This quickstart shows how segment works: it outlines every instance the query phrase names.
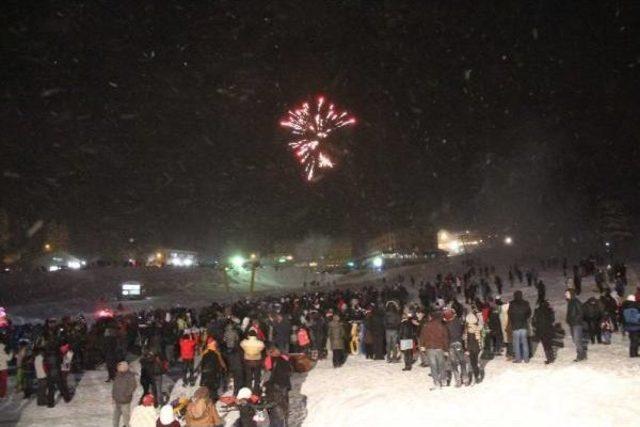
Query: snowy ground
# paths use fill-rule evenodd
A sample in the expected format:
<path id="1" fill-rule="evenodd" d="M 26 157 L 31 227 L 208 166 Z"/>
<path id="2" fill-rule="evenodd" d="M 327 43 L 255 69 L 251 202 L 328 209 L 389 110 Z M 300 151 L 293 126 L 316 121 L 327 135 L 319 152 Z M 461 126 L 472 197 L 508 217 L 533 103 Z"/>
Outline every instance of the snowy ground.
<path id="1" fill-rule="evenodd" d="M 487 363 L 485 382 L 468 388 L 428 391 L 431 384 L 428 368 L 421 368 L 416 364 L 411 372 L 402 372 L 402 364 L 388 364 L 382 361 L 369 361 L 360 356 L 350 356 L 344 367 L 334 370 L 329 361 L 322 361 L 307 375 L 295 375 L 292 396 L 292 425 L 316 426 L 391 425 L 412 425 L 440 422 L 449 426 L 490 425 L 499 426 L 528 425 L 597 426 L 632 426 L 640 417 L 640 408 L 637 403 L 640 396 L 640 360 L 628 358 L 628 340 L 615 333 L 612 346 L 589 345 L 589 361 L 574 364 L 575 349 L 568 336 L 564 341 L 565 347 L 559 350 L 557 362 L 552 365 L 544 365 L 541 347 L 529 364 L 514 365 L 499 357 Z M 61 401 L 52 409 L 37 407 L 34 400 L 25 403 L 15 395 L 0 403 L 0 425 L 37 426 L 110 426 L 112 411 L 110 396 L 110 384 L 105 384 L 106 372 L 92 371 L 85 374 L 79 381 L 76 398 L 68 404 Z M 547 286 L 547 294 L 555 309 L 557 320 L 564 320 L 565 304 L 563 300 L 564 282 L 562 275 L 556 271 L 540 273 Z M 167 379 L 164 386 L 171 391 L 172 398 L 191 395 L 194 389 L 184 389 L 181 383 Z M 503 299 L 510 299 L 513 290 L 522 289 L 529 302 L 535 302 L 535 289 L 517 286 L 512 290 L 508 285 Z M 595 285 L 589 280 L 583 286 L 583 301 L 594 293 Z M 423 266 L 403 270 L 405 274 L 415 273 L 417 279 Z M 238 415 L 230 413 L 225 415 L 229 426 Z M 629 277 L 634 285 L 638 279 L 633 267 Z M 390 271 L 388 277 L 395 277 L 399 271 Z"/>

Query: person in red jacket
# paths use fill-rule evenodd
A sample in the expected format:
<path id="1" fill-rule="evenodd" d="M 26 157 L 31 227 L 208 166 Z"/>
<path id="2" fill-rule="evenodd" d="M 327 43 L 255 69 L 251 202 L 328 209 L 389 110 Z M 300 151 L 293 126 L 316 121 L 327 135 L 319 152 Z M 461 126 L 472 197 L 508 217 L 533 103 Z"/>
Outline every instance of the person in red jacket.
<path id="1" fill-rule="evenodd" d="M 180 357 L 183 364 L 183 385 L 185 386 L 189 385 L 191 386 L 195 385 L 194 360 L 197 342 L 191 331 L 185 330 L 183 337 L 179 339 Z"/>

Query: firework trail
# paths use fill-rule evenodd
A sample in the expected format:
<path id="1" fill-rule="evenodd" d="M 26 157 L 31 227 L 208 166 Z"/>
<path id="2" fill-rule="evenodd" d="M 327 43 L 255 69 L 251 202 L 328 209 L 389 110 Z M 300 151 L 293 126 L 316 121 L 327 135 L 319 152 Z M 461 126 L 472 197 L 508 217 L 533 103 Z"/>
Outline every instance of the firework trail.
<path id="1" fill-rule="evenodd" d="M 341 128 L 354 124 L 356 120 L 345 111 L 338 113 L 333 104 L 327 103 L 324 97 L 318 97 L 313 107 L 307 102 L 303 103 L 298 109 L 288 111 L 287 117 L 281 121 L 280 125 L 288 129 L 291 134 L 292 140 L 288 144 L 296 156 L 302 167 L 307 180 L 311 181 L 315 175 L 317 169 L 334 168 L 334 162 L 330 157 L 325 148 L 332 133 Z"/>

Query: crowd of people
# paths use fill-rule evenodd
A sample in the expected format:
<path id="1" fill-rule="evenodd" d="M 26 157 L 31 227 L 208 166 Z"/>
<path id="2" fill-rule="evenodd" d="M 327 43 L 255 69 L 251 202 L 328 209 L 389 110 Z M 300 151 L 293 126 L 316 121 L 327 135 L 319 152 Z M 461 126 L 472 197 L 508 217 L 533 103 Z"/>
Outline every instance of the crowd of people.
<path id="1" fill-rule="evenodd" d="M 93 324 L 82 317 L 51 319 L 40 325 L 5 326 L 0 347 L 0 399 L 7 394 L 8 363 L 16 363 L 15 388 L 28 399 L 35 392 L 37 405 L 53 407 L 57 390 L 66 403 L 74 397 L 73 377 L 104 363 L 107 382 L 111 382 L 114 407 L 113 426 L 178 426 L 180 420 L 188 426 L 216 426 L 224 423 L 214 403 L 221 401 L 240 411 L 239 425 L 287 425 L 292 372 L 310 369 L 308 362 L 331 357 L 333 368 L 340 369 L 351 355 L 360 354 L 369 359 L 403 364 L 402 371 L 410 371 L 416 365 L 429 368 L 433 391 L 446 386 L 462 387 L 483 382 L 487 361 L 503 356 L 514 363 L 528 363 L 538 342 L 542 346 L 547 364 L 554 362 L 565 332 L 546 298 L 546 288 L 533 269 L 521 270 L 516 264 L 509 269 L 510 288 L 516 279 L 536 288 L 537 296 L 533 309 L 518 288 L 510 301 L 502 301 L 503 283 L 493 267 L 470 267 L 461 275 L 437 275 L 433 283 L 400 277 L 391 285 L 313 291 L 258 299 L 243 299 L 230 304 L 214 303 L 200 310 L 177 308 L 134 312 L 102 310 Z M 588 343 L 610 344 L 612 332 L 621 331 L 629 335 L 629 355 L 637 358 L 640 333 L 640 290 L 627 296 L 602 285 L 600 298 L 590 297 L 584 303 L 579 300 L 580 290 L 574 277 L 568 280 L 566 323 L 577 350 L 577 362 L 586 360 Z M 178 370 L 184 387 L 199 386 L 191 399 L 170 402 L 166 376 Z M 134 395 L 140 386 L 143 395 L 131 412 Z M 140 370 L 136 373 L 127 361 L 139 360 Z M 577 270 L 580 279 L 589 272 Z M 410 298 L 414 290 L 418 299 Z"/>

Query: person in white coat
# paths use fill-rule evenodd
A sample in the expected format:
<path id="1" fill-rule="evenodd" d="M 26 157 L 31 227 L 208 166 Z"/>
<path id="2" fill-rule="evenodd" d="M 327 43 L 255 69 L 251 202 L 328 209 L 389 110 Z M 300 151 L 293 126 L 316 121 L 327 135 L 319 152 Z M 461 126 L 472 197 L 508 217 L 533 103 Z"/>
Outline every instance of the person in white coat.
<path id="1" fill-rule="evenodd" d="M 133 409 L 129 423 L 129 427 L 155 427 L 159 415 L 158 411 L 154 406 L 155 403 L 153 394 L 146 394 L 142 400 L 142 404 L 137 406 Z"/>
<path id="2" fill-rule="evenodd" d="M 500 311 L 499 315 L 502 332 L 504 342 L 506 346 L 507 352 L 507 357 L 513 357 L 513 347 L 509 344 L 511 344 L 511 334 L 508 333 L 509 326 L 509 322 L 508 311 L 510 306 L 509 302 L 504 302 L 500 307 Z"/>

